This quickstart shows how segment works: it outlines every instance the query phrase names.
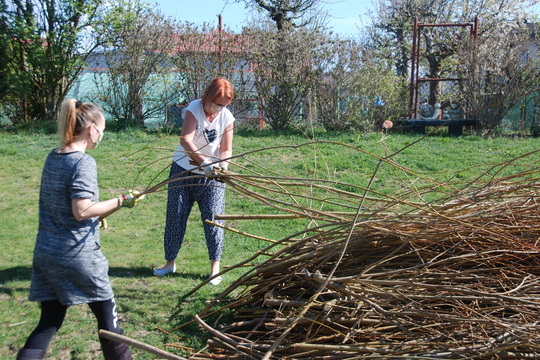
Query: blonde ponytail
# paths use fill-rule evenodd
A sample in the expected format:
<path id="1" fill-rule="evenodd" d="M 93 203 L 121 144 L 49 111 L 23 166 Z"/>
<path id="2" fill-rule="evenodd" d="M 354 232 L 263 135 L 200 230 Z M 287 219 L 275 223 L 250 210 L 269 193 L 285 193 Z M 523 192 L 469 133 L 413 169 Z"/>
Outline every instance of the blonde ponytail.
<path id="1" fill-rule="evenodd" d="M 76 110 L 75 105 L 78 100 L 72 99 L 68 99 L 62 103 L 60 113 L 57 124 L 58 131 L 60 138 L 61 146 L 64 147 L 68 145 L 72 142 L 76 119 Z"/>
<path id="2" fill-rule="evenodd" d="M 81 133 L 85 127 L 90 123 L 96 123 L 102 108 L 90 103 L 83 103 L 74 99 L 67 99 L 62 104 L 57 124 L 58 132 L 60 137 L 61 147 L 68 146 L 72 142 L 74 137 Z"/>

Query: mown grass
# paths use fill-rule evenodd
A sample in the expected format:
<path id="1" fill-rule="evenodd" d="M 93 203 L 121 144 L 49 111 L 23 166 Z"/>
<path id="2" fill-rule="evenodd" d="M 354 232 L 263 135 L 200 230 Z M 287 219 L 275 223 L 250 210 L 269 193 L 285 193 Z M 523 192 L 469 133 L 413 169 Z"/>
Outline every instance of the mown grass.
<path id="1" fill-rule="evenodd" d="M 235 135 L 235 154 L 250 154 L 234 160 L 231 171 L 241 171 L 239 166 L 258 171 L 274 171 L 285 176 L 329 179 L 341 183 L 336 185 L 350 191 L 359 191 L 350 185 L 366 186 L 372 180 L 372 188 L 387 194 L 399 193 L 403 187 L 418 182 L 418 175 L 437 179 L 442 182 L 452 179 L 469 180 L 476 178 L 493 164 L 500 163 L 537 150 L 539 140 L 532 138 L 483 138 L 471 134 L 456 138 L 440 135 L 427 137 L 416 143 L 420 136 L 403 134 L 313 133 L 307 136 L 298 132 L 244 131 Z M 215 296 L 246 269 L 240 268 L 228 273 L 220 286 L 206 285 L 189 297 L 184 296 L 208 275 L 209 265 L 199 214 L 196 207 L 191 215 L 184 245 L 177 261 L 178 273 L 162 278 L 152 277 L 152 270 L 163 264 L 162 238 L 165 217 L 166 191 L 159 191 L 150 195 L 134 209 L 122 209 L 108 219 L 109 228 L 102 232 L 102 248 L 110 263 L 110 275 L 125 335 L 186 357 L 191 349 L 199 350 L 204 347 L 208 334 L 191 325 L 167 334 L 158 329 L 171 330 L 187 322 Z M 26 300 L 30 283 L 32 254 L 37 226 L 38 196 L 42 165 L 47 153 L 57 145 L 57 137 L 49 131 L 26 130 L 17 132 L 0 131 L 0 239 L 2 246 L 0 261 L 0 359 L 13 358 L 37 323 L 39 312 L 38 304 Z M 89 152 L 98 162 L 101 199 L 113 197 L 131 188 L 143 189 L 167 178 L 170 157 L 178 141 L 178 137 L 135 130 L 128 130 L 118 133 L 108 132 L 99 148 Z M 48 352 L 48 359 L 101 359 L 95 321 L 87 306 L 77 306 L 69 309 L 64 325 L 53 340 Z M 228 226 L 276 241 L 306 226 L 303 220 L 257 221 L 229 221 Z M 266 247 L 267 243 L 227 232 L 223 266 L 232 266 Z M 238 194 L 227 192 L 227 214 L 254 214 L 274 211 Z M 375 173 L 379 159 L 403 149 L 390 160 L 414 172 L 406 173 L 395 166 L 384 163 Z M 152 355 L 133 349 L 135 359 L 155 359 Z M 501 170 L 500 174 L 511 173 L 514 169 L 510 166 Z"/>

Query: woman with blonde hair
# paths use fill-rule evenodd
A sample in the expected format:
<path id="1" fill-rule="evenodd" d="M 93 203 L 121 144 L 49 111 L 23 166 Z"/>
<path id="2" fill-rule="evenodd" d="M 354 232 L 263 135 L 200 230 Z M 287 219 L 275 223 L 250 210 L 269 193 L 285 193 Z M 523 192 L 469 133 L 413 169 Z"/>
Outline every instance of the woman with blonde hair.
<path id="1" fill-rule="evenodd" d="M 132 208 L 139 200 L 138 194 L 133 192 L 103 201 L 99 201 L 96 161 L 84 152 L 88 149 L 95 149 L 102 139 L 105 128 L 105 119 L 99 107 L 93 104 L 80 102 L 74 99 L 63 102 L 58 122 L 58 129 L 62 146 L 51 151 L 45 162 L 42 175 L 39 200 L 39 224 L 33 258 L 32 277 L 29 300 L 40 302 L 41 316 L 38 324 L 16 357 L 20 360 L 35 360 L 44 359 L 46 351 L 54 335 L 62 325 L 68 306 L 87 303 L 98 321 L 98 328 L 121 334 L 114 297 L 108 275 L 108 262 L 100 249 L 100 220 L 113 213 L 122 207 Z M 130 360 L 129 346 L 104 339 L 99 339 L 105 360 Z"/>
<path id="2" fill-rule="evenodd" d="M 170 174 L 171 178 L 180 179 L 169 184 L 164 246 L 166 264 L 161 268 L 155 270 L 153 275 L 162 276 L 177 270 L 175 260 L 182 245 L 189 215 L 193 205 L 197 201 L 201 214 L 210 262 L 210 284 L 215 285 L 221 283 L 221 276 L 216 276 L 219 272 L 224 238 L 223 229 L 206 223 L 206 220 L 222 223 L 214 219 L 214 215 L 225 213 L 225 185 L 216 176 L 215 169 L 227 170 L 232 151 L 234 117 L 227 107 L 233 99 L 234 93 L 232 84 L 224 78 L 215 78 L 206 88 L 201 98 L 191 102 L 184 111 L 184 120 L 180 136 L 180 142 L 173 156 Z"/>

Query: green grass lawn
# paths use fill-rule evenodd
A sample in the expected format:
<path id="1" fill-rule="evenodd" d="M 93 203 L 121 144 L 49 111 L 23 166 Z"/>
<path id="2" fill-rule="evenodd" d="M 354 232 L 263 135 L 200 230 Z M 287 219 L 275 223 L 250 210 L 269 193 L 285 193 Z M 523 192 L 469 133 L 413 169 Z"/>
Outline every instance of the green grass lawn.
<path id="1" fill-rule="evenodd" d="M 328 180 L 348 191 L 359 192 L 356 186 L 365 187 L 372 181 L 371 188 L 382 194 L 398 194 L 405 188 L 412 188 L 433 179 L 440 181 L 469 181 L 475 178 L 506 175 L 526 166 L 537 165 L 537 153 L 522 159 L 517 157 L 538 150 L 539 140 L 534 138 L 483 138 L 473 135 L 465 135 L 457 138 L 440 135 L 421 138 L 416 135 L 374 133 L 365 135 L 352 132 L 332 134 L 320 133 L 308 137 L 294 132 L 283 133 L 246 131 L 235 134 L 234 149 L 236 155 L 245 154 L 235 159 L 229 170 L 242 173 L 250 171 L 280 176 Z M 224 276 L 224 281 L 218 286 L 206 285 L 190 296 L 185 295 L 202 282 L 209 273 L 209 263 L 198 210 L 193 209 L 184 244 L 177 260 L 177 273 L 161 278 L 152 276 L 153 269 L 164 264 L 162 244 L 165 217 L 166 191 L 158 191 L 151 194 L 134 209 L 122 209 L 108 218 L 109 228 L 102 231 L 102 248 L 110 263 L 110 275 L 123 327 L 127 336 L 182 356 L 188 356 L 190 349 L 201 350 L 209 335 L 192 324 L 171 332 L 175 328 L 186 323 L 211 300 L 244 272 L 246 268 L 235 268 Z M 3 130 L 0 134 L 0 239 L 2 246 L 0 261 L 0 359 L 13 358 L 37 323 L 39 312 L 38 305 L 27 300 L 31 274 L 32 253 L 37 227 L 39 183 L 44 160 L 49 151 L 57 145 L 57 136 L 32 131 L 13 133 Z M 102 200 L 113 197 L 133 188 L 141 191 L 168 178 L 168 165 L 179 138 L 140 131 L 126 131 L 119 133 L 107 132 L 100 148 L 88 152 L 97 160 Z M 76 306 L 69 309 L 64 325 L 53 340 L 47 355 L 47 359 L 101 359 L 101 353 L 97 339 L 96 322 L 87 306 Z M 308 224 L 303 220 L 234 220 L 227 223 L 230 227 L 268 239 L 279 240 L 304 228 Z M 268 246 L 267 242 L 227 231 L 222 265 L 231 267 Z M 227 195 L 227 214 L 277 213 L 276 211 L 231 191 Z M 155 359 L 152 355 L 133 348 L 134 359 Z M 491 168 L 492 164 L 497 164 L 515 159 L 511 166 Z M 209 324 L 219 327 L 226 319 L 210 319 Z M 380 160 L 392 154 L 389 158 L 378 166 Z"/>

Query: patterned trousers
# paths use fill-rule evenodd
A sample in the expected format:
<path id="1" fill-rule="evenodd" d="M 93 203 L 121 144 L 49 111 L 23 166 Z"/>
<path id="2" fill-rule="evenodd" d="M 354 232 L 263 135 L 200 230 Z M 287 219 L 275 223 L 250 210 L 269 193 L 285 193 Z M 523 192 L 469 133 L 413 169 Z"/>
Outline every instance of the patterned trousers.
<path id="1" fill-rule="evenodd" d="M 169 184 L 164 242 L 165 260 L 175 260 L 183 242 L 189 216 L 194 203 L 198 203 L 202 221 L 210 260 L 221 260 L 224 237 L 224 232 L 222 228 L 204 223 L 207 219 L 223 225 L 221 220 L 214 220 L 214 214 L 224 214 L 225 208 L 225 184 L 217 180 L 200 175 L 188 172 L 173 161 L 170 172 L 170 178 L 179 179 Z"/>

